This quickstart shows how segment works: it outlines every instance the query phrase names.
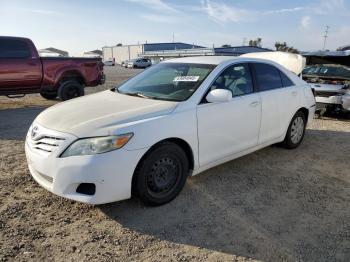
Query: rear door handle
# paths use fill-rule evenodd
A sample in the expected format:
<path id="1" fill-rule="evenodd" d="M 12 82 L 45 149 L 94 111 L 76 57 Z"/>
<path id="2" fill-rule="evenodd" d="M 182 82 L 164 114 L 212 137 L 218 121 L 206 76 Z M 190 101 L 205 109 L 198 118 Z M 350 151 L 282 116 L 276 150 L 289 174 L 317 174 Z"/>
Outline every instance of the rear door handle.
<path id="1" fill-rule="evenodd" d="M 258 101 L 253 101 L 255 102 L 250 103 L 250 106 L 255 107 L 260 104 L 259 103 Z"/>
<path id="2" fill-rule="evenodd" d="M 293 95 L 291 96 L 297 96 L 298 92 L 297 94 L 297 91 L 293 91 L 291 94 Z"/>

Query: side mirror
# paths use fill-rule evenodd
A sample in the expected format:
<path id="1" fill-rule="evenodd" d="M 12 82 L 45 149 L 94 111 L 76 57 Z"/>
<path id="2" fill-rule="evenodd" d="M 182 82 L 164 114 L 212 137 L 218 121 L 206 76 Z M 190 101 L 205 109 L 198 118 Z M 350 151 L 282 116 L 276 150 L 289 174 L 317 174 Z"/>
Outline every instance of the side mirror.
<path id="1" fill-rule="evenodd" d="M 208 95 L 206 96 L 206 100 L 211 103 L 220 102 L 227 102 L 231 100 L 232 99 L 232 95 L 231 91 L 224 89 L 215 89 L 211 91 L 210 91 Z"/>

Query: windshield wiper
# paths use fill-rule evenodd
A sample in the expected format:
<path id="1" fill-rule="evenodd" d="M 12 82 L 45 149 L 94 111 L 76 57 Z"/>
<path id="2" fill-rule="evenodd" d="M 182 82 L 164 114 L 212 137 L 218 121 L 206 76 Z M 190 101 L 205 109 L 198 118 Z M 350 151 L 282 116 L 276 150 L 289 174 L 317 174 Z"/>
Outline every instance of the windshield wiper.
<path id="1" fill-rule="evenodd" d="M 121 94 L 123 94 L 133 96 L 145 98 L 152 99 L 156 99 L 156 97 L 148 96 L 142 93 L 138 92 L 133 92 L 135 93 L 131 92 L 130 93 L 128 92 L 124 93 Z"/>
<path id="2" fill-rule="evenodd" d="M 157 100 L 170 101 L 179 102 L 179 100 L 175 99 L 167 98 L 163 98 L 155 96 L 145 95 L 144 93 L 138 92 L 120 92 L 117 90 L 120 94 L 123 94 L 133 96 L 140 97 L 144 98 Z"/>

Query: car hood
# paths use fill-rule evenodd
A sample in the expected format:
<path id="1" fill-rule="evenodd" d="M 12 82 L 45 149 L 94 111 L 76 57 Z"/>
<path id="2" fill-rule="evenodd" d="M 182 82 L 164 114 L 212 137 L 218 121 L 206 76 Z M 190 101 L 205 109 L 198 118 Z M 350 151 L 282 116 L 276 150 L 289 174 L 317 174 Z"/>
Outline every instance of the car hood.
<path id="1" fill-rule="evenodd" d="M 163 101 L 136 97 L 120 94 L 109 90 L 103 92 L 74 99 L 66 102 L 60 103 L 45 110 L 38 116 L 35 122 L 49 129 L 69 133 L 79 137 L 83 137 L 93 135 L 107 135 L 112 131 L 116 129 L 118 125 L 140 120 L 170 114 L 177 106 L 178 102 Z"/>

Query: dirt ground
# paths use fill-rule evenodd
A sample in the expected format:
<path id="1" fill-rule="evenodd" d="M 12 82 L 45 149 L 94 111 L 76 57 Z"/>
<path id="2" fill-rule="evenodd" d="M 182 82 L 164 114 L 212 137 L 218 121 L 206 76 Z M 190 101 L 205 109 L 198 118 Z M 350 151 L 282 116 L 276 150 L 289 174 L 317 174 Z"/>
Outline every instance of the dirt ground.
<path id="1" fill-rule="evenodd" d="M 27 168 L 24 152 L 24 137 L 29 126 L 38 113 L 48 106 L 58 102 L 44 100 L 38 95 L 30 95 L 20 99 L 11 99 L 0 97 L 0 261 L 211 261 L 350 261 L 350 121 L 344 118 L 330 117 L 315 120 L 308 128 L 302 145 L 294 151 L 273 146 L 219 166 L 197 176 L 189 178 L 183 191 L 172 203 L 159 207 L 146 207 L 135 199 L 99 206 L 91 206 L 63 199 L 52 194 L 40 187 L 31 177 Z M 106 68 L 107 84 L 94 88 L 87 88 L 87 94 L 109 88 L 134 74 L 139 70 L 115 68 Z"/>

